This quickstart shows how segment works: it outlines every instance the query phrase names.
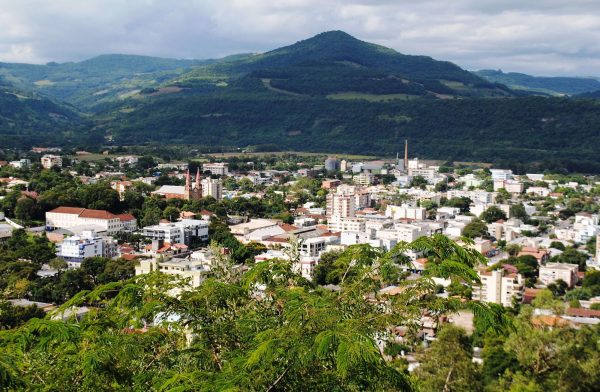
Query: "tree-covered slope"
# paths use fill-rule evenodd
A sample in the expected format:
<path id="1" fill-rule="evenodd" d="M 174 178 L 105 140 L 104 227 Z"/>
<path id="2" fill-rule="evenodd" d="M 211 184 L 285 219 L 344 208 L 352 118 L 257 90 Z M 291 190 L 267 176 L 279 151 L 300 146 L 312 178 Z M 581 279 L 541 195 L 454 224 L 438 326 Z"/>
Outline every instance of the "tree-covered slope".
<path id="1" fill-rule="evenodd" d="M 277 148 L 295 150 L 391 155 L 402 150 L 405 138 L 409 140 L 412 154 L 427 158 L 492 162 L 506 159 L 522 162 L 541 162 L 549 160 L 574 167 L 576 161 L 595 162 L 600 150 L 600 135 L 597 128 L 600 123 L 600 107 L 593 101 L 538 97 L 505 99 L 421 100 L 378 102 L 285 96 L 272 93 L 246 95 L 241 92 L 236 94 L 207 94 L 158 97 L 147 102 L 130 101 L 128 106 L 102 125 L 103 129 L 112 134 L 116 143 L 162 142 L 236 146 L 260 145 L 267 144 Z M 595 163 L 587 166 L 589 170 L 600 170 Z M 578 170 L 587 171 L 583 164 Z"/>
<path id="2" fill-rule="evenodd" d="M 388 48 L 359 40 L 341 31 L 330 31 L 279 49 L 260 54 L 243 56 L 198 67 L 178 78 L 176 82 L 181 85 L 192 86 L 209 82 L 230 81 L 244 76 L 257 78 L 275 91 L 299 94 L 324 96 L 337 93 L 364 93 L 380 95 L 401 94 L 412 96 L 511 96 L 511 92 L 502 86 L 491 83 L 449 62 L 435 60 L 429 57 L 405 55 Z"/>
<path id="3" fill-rule="evenodd" d="M 82 140 L 83 134 L 73 131 L 81 125 L 82 119 L 79 113 L 73 108 L 53 101 L 39 95 L 21 91 L 0 77 L 0 147 L 15 147 L 30 146 L 37 143 L 50 144 L 63 144 L 67 140 Z"/>
<path id="4" fill-rule="evenodd" d="M 592 78 L 574 77 L 540 77 L 514 72 L 505 73 L 499 70 L 481 70 L 474 73 L 491 82 L 503 84 L 513 89 L 533 91 L 546 94 L 555 95 L 574 95 L 593 91 L 600 90 L 600 81 Z"/>
<path id="5" fill-rule="evenodd" d="M 198 60 L 182 60 L 132 55 L 101 55 L 85 61 L 64 63 L 50 63 L 43 65 L 4 63 L 0 63 L 0 75 L 23 90 L 35 91 L 53 98 L 66 101 L 82 109 L 90 109 L 99 104 L 121 99 L 134 94 L 145 88 L 160 86 L 163 82 L 168 81 L 194 66 L 205 63 Z"/>

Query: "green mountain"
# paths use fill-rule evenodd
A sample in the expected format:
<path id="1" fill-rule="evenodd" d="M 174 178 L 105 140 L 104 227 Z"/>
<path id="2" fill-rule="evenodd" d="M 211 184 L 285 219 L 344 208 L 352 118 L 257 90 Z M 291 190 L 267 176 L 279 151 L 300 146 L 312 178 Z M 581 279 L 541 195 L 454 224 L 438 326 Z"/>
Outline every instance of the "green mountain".
<path id="1" fill-rule="evenodd" d="M 412 155 L 447 160 L 495 162 L 512 168 L 532 163 L 539 169 L 600 172 L 596 157 L 600 152 L 600 108 L 595 101 L 522 96 L 501 85 L 488 82 L 450 63 L 437 61 L 427 57 L 402 55 L 390 49 L 357 40 L 341 32 L 329 32 L 265 54 L 236 56 L 196 67 L 165 84 L 185 89 L 171 94 L 161 94 L 154 89 L 106 108 L 97 118 L 97 131 L 103 131 L 115 144 L 178 143 L 212 146 L 246 147 L 272 151 L 280 149 L 329 152 L 345 152 L 391 156 L 402 149 L 405 138 L 409 140 Z"/>
<path id="2" fill-rule="evenodd" d="M 517 91 L 464 70 L 454 64 L 422 56 L 403 55 L 391 49 L 357 40 L 341 31 L 323 33 L 289 46 L 261 54 L 242 54 L 209 61 L 177 60 L 121 55 L 100 56 L 84 62 L 46 65 L 0 64 L 0 74 L 11 87 L 3 92 L 0 113 L 2 117 L 0 141 L 15 145 L 74 143 L 96 147 L 101 145 L 178 144 L 232 148 L 249 146 L 262 151 L 287 150 L 358 153 L 391 156 L 402 150 L 405 138 L 409 140 L 411 155 L 432 159 L 492 162 L 517 169 L 533 165 L 535 170 L 564 170 L 600 173 L 597 157 L 600 153 L 600 105 L 597 100 L 531 96 L 532 91 Z M 61 104 L 59 99 L 76 106 Z"/>
<path id="3" fill-rule="evenodd" d="M 34 91 L 47 96 L 70 103 L 84 110 L 93 109 L 99 105 L 119 100 L 136 94 L 145 88 L 157 87 L 163 83 L 174 78 L 193 67 L 206 62 L 197 60 L 183 60 L 131 55 L 102 55 L 85 61 L 64 63 L 49 63 L 45 65 L 40 65 L 9 63 L 0 63 L 0 75 L 17 87 L 25 91 Z"/>
<path id="4" fill-rule="evenodd" d="M 259 80 L 263 87 L 282 94 L 317 96 L 346 99 L 357 98 L 386 99 L 408 99 L 418 97 L 445 98 L 457 96 L 512 96 L 511 91 L 502 86 L 491 83 L 449 62 L 435 60 L 429 57 L 405 55 L 385 47 L 361 41 L 341 31 L 332 31 L 319 34 L 311 38 L 263 54 L 249 55 L 224 60 L 198 67 L 176 79 L 176 85 L 191 87 L 213 83 L 226 83 L 243 78 Z"/>
<path id="5" fill-rule="evenodd" d="M 509 72 L 511 73 L 505 73 L 499 70 L 481 70 L 474 73 L 491 82 L 504 84 L 512 89 L 519 90 L 524 90 L 551 95 L 575 95 L 600 90 L 600 81 L 594 78 L 574 77 L 540 77 L 519 73 Z"/>
<path id="6" fill-rule="evenodd" d="M 63 144 L 67 141 L 81 142 L 85 139 L 89 140 L 89 133 L 76 131 L 85 122 L 76 109 L 67 105 L 55 102 L 36 93 L 23 92 L 0 76 L 0 146 L 5 147 L 25 147 L 40 143 L 51 145 L 56 144 Z"/>

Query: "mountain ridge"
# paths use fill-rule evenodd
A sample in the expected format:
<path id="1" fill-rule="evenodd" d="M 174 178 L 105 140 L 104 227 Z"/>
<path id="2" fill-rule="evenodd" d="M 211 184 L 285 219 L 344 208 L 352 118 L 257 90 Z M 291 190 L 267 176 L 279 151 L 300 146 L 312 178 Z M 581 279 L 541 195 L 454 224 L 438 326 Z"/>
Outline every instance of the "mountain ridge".
<path id="1" fill-rule="evenodd" d="M 536 76 L 515 72 L 504 72 L 500 70 L 479 70 L 474 73 L 492 82 L 502 83 L 513 89 L 526 90 L 543 94 L 556 95 L 576 95 L 590 92 L 600 90 L 600 81 L 591 77 L 574 77 L 556 76 L 552 77 Z"/>

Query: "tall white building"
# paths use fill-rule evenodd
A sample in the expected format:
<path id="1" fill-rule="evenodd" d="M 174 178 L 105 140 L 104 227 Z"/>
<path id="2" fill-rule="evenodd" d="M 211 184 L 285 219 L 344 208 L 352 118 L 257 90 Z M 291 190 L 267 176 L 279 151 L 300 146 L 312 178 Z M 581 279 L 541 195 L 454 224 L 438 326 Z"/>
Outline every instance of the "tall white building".
<path id="1" fill-rule="evenodd" d="M 202 197 L 205 197 L 209 196 L 214 198 L 217 200 L 221 200 L 223 191 L 222 180 L 220 179 L 214 179 L 207 177 L 202 180 Z"/>
<path id="2" fill-rule="evenodd" d="M 333 191 L 327 194 L 326 201 L 326 215 L 328 219 L 337 218 L 347 218 L 355 216 L 356 208 L 356 199 L 355 188 L 351 186 L 345 186 L 343 185 L 338 187 Z"/>
<path id="3" fill-rule="evenodd" d="M 520 299 L 524 288 L 523 278 L 520 274 L 512 273 L 507 273 L 502 269 L 500 270 L 488 271 L 484 269 L 479 269 L 478 274 L 481 280 L 481 286 L 473 286 L 473 299 L 485 302 L 500 304 L 507 307 L 512 306 L 513 298 Z"/>

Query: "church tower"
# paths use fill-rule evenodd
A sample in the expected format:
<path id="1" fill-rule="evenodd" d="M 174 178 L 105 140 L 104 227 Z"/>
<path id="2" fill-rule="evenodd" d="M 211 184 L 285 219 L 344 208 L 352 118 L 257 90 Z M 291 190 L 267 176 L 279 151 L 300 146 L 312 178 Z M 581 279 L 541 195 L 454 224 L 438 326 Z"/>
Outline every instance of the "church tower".
<path id="1" fill-rule="evenodd" d="M 194 187 L 192 191 L 192 199 L 197 200 L 202 198 L 203 194 L 201 179 L 201 176 L 199 167 L 198 166 L 197 170 Z"/>
<path id="2" fill-rule="evenodd" d="M 192 195 L 191 182 L 189 168 L 188 169 L 186 173 L 186 180 L 184 192 L 184 199 L 186 200 L 190 200 Z"/>

